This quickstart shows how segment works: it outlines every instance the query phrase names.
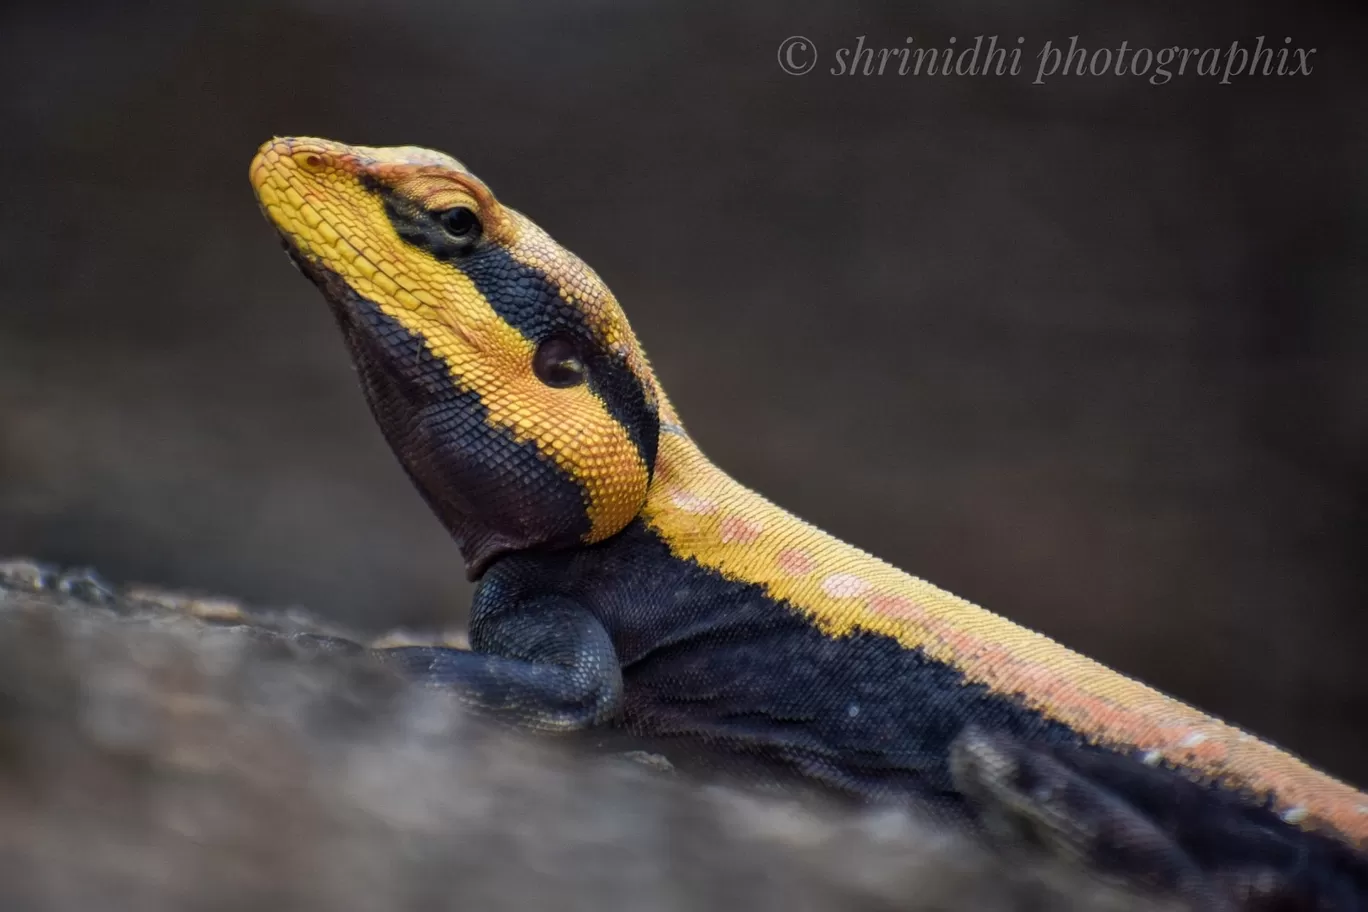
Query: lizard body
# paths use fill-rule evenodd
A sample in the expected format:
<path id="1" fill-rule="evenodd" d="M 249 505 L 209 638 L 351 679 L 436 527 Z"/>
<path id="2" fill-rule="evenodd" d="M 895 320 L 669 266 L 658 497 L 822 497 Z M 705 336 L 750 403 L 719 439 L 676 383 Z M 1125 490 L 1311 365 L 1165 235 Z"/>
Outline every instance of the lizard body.
<path id="1" fill-rule="evenodd" d="M 469 652 L 428 646 L 391 650 L 390 660 L 478 705 L 543 729 L 576 730 L 610 726 L 667 743 L 689 744 L 859 800 L 920 802 L 953 818 L 999 820 L 1076 849 L 1094 866 L 1192 893 L 1193 878 L 1249 903 L 1306 899 L 1301 908 L 1368 908 L 1368 796 L 1267 743 L 848 545 L 778 508 L 713 466 L 684 430 L 615 299 L 595 273 L 446 154 L 411 147 L 380 149 L 296 137 L 264 143 L 249 172 L 259 201 L 297 265 L 322 291 L 337 318 L 377 422 L 411 479 L 460 547 L 475 590 Z"/>

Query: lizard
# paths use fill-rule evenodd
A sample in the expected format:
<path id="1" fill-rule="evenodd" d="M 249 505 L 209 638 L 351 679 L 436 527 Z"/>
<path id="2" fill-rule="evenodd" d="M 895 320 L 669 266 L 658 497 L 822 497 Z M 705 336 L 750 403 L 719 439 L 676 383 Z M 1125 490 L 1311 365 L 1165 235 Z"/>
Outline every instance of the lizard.
<path id="1" fill-rule="evenodd" d="M 765 779 L 797 782 L 856 803 L 916 805 L 998 838 L 1068 855 L 1102 875 L 1214 908 L 1368 909 L 1368 796 L 1281 748 L 891 565 L 803 521 L 731 478 L 707 458 L 682 424 L 614 295 L 597 273 L 448 154 L 416 146 L 366 147 L 309 137 L 275 137 L 260 146 L 248 169 L 257 202 L 295 265 L 323 294 L 339 328 L 375 421 L 412 483 L 453 539 L 474 588 L 467 649 L 425 645 L 389 648 L 383 657 L 409 676 L 527 728 L 557 732 L 617 731 L 735 765 Z"/>

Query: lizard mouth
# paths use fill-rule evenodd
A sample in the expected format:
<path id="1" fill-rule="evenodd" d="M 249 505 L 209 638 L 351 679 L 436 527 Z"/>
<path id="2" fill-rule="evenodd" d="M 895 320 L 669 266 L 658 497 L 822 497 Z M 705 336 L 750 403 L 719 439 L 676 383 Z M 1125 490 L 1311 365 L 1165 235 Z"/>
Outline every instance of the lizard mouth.
<path id="1" fill-rule="evenodd" d="M 298 271 L 323 292 L 325 298 L 335 310 L 346 310 L 342 303 L 349 301 L 358 296 L 342 276 L 330 269 L 316 258 L 302 251 L 298 246 L 285 232 L 280 231 L 280 241 L 288 259 Z"/>
<path id="2" fill-rule="evenodd" d="M 310 260 L 284 232 L 278 232 L 280 243 L 288 259 L 299 272 L 316 284 L 321 284 L 321 276 L 322 270 Z"/>

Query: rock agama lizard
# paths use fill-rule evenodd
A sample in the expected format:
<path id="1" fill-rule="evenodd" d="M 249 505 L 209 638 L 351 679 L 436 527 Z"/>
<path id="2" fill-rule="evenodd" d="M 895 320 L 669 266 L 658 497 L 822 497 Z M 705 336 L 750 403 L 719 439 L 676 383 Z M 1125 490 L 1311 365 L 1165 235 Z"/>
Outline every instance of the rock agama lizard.
<path id="1" fill-rule="evenodd" d="M 1068 854 L 1096 871 L 1214 908 L 1368 909 L 1368 797 L 1268 743 L 887 564 L 793 516 L 726 476 L 696 447 L 660 386 L 616 299 L 596 273 L 446 154 L 414 147 L 369 148 L 310 138 L 277 138 L 263 144 L 249 168 L 255 195 L 295 263 L 323 292 L 340 327 L 375 419 L 409 477 L 458 545 L 475 589 L 468 650 L 418 646 L 388 650 L 387 661 L 482 708 L 547 731 L 614 727 L 660 743 L 692 745 L 767 775 L 790 777 L 854 799 L 914 803 L 996 834 Z"/>

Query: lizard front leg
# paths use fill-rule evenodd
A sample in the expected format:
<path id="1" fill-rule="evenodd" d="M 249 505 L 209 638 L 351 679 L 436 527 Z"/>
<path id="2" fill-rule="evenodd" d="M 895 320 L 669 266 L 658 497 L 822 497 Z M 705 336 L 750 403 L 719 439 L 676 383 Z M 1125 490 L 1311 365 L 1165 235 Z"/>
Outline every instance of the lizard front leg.
<path id="1" fill-rule="evenodd" d="M 573 731 L 594 727 L 613 717 L 622 705 L 623 689 L 621 667 L 610 636 L 599 620 L 571 598 L 550 593 L 530 596 L 488 577 L 476 592 L 470 628 L 471 651 L 446 647 L 408 646 L 377 650 L 378 656 L 423 683 L 449 689 L 467 704 L 528 727 L 548 731 Z"/>

